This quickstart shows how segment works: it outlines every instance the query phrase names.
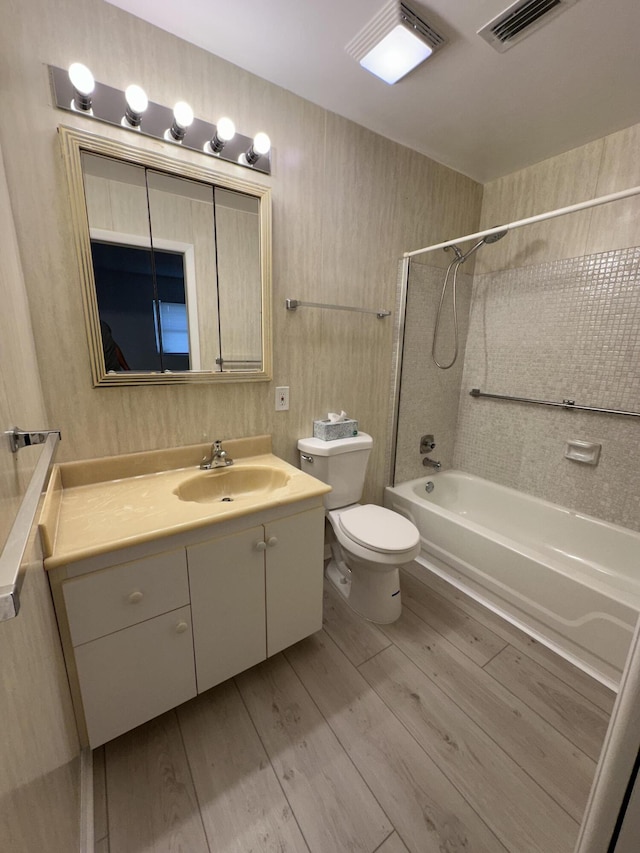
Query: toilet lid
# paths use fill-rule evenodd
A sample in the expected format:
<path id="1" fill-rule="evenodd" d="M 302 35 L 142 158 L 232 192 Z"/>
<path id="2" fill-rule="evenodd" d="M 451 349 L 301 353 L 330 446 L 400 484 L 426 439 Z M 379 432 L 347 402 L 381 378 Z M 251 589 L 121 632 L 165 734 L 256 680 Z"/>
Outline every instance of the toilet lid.
<path id="1" fill-rule="evenodd" d="M 341 513 L 339 519 L 340 527 L 348 537 L 363 546 L 382 553 L 392 553 L 408 551 L 415 547 L 420 541 L 419 532 L 413 523 L 397 513 L 385 508 L 375 505 L 362 505 L 347 510 Z"/>

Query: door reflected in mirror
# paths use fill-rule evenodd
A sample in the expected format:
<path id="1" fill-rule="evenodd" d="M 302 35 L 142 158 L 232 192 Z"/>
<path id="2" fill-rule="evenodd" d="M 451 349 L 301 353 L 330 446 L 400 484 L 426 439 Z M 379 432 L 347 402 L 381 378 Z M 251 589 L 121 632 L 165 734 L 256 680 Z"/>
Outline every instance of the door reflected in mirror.
<path id="1" fill-rule="evenodd" d="M 72 193 L 77 243 L 80 255 L 94 384 L 144 384 L 148 382 L 263 380 L 271 379 L 270 214 L 268 189 L 218 175 L 200 167 L 65 128 L 60 130 Z"/>

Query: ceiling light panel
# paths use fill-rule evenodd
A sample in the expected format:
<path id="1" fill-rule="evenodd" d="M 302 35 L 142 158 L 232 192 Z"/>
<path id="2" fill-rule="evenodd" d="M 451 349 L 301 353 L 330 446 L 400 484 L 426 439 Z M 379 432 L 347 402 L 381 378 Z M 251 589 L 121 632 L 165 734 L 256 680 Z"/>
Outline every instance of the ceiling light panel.
<path id="1" fill-rule="evenodd" d="M 391 0 L 379 12 L 346 46 L 345 50 L 365 68 L 391 85 L 401 79 L 445 43 L 445 39 L 435 29 L 399 0 Z"/>

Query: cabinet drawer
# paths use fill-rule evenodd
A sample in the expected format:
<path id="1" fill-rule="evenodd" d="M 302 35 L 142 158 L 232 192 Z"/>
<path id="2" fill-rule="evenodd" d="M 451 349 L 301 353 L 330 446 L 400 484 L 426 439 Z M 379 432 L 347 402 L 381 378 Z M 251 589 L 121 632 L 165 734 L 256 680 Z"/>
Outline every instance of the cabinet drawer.
<path id="1" fill-rule="evenodd" d="M 190 608 L 184 607 L 85 644 L 75 650 L 77 670 L 90 746 L 94 748 L 195 696 L 196 690 Z"/>
<path id="2" fill-rule="evenodd" d="M 72 643 L 76 646 L 183 606 L 189 604 L 189 592 L 186 563 L 186 554 L 183 548 L 151 557 L 109 568 L 64 582 L 63 591 Z"/>

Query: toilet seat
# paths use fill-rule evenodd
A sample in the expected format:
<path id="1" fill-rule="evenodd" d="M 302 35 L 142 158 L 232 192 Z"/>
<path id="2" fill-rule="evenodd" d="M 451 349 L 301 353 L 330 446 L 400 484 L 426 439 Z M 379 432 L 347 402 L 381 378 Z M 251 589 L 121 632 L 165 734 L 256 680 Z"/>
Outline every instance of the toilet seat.
<path id="1" fill-rule="evenodd" d="M 419 532 L 413 523 L 397 513 L 386 508 L 375 505 L 358 505 L 343 511 L 339 514 L 338 523 L 342 532 L 350 540 L 367 549 L 382 554 L 397 555 L 411 551 L 421 544 Z"/>

